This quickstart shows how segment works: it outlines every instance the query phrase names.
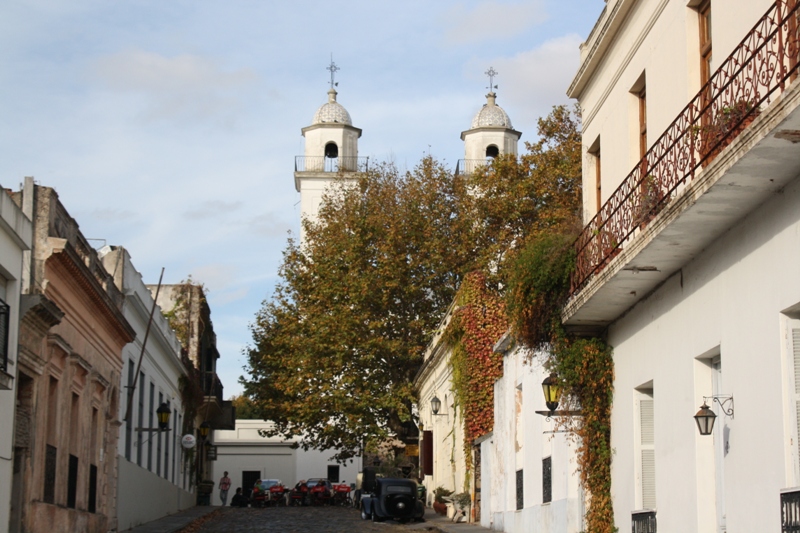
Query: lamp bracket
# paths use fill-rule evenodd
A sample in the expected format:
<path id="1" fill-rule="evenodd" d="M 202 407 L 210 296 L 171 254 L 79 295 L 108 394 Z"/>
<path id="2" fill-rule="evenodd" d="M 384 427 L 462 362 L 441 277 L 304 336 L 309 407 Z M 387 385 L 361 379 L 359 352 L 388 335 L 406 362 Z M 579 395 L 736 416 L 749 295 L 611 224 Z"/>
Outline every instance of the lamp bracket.
<path id="1" fill-rule="evenodd" d="M 556 410 L 554 411 L 535 411 L 535 413 L 540 415 L 545 416 L 546 421 L 550 421 L 553 417 L 563 417 L 582 416 L 582 410 Z"/>
<path id="2" fill-rule="evenodd" d="M 703 398 L 704 402 L 717 402 L 724 414 L 728 416 L 732 419 L 734 419 L 734 406 L 733 395 L 718 394 L 720 395 L 704 396 Z M 729 407 L 725 406 L 729 403 Z"/>

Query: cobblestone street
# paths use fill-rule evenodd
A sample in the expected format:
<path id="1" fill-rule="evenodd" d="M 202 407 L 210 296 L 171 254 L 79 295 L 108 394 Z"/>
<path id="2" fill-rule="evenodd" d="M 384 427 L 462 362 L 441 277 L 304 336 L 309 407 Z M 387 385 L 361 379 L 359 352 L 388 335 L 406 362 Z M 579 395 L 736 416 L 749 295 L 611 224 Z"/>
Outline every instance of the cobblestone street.
<path id="1" fill-rule="evenodd" d="M 361 519 L 359 511 L 353 508 L 333 507 L 274 507 L 262 509 L 254 508 L 245 508 L 241 509 L 228 507 L 197 528 L 186 529 L 192 533 L 251 533 L 267 531 L 271 533 L 315 533 L 319 532 L 336 533 L 368 533 L 379 532 L 384 533 L 408 531 L 407 527 L 392 521 L 377 523 Z M 423 524 L 416 524 L 414 529 L 426 529 Z M 431 525 L 430 530 L 437 530 Z"/>

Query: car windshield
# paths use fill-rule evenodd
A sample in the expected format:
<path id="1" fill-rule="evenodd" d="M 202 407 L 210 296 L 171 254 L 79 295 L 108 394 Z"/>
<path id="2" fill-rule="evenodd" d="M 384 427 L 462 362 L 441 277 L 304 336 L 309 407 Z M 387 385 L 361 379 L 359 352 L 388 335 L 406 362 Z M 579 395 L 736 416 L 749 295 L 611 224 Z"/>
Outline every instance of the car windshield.
<path id="1" fill-rule="evenodd" d="M 282 484 L 281 483 L 281 481 L 276 479 L 270 479 L 268 480 L 263 480 L 262 483 L 262 487 L 267 488 Z"/>
<path id="2" fill-rule="evenodd" d="M 308 487 L 312 487 L 316 486 L 321 483 L 326 486 L 326 480 L 322 479 L 310 479 L 306 482 Z"/>

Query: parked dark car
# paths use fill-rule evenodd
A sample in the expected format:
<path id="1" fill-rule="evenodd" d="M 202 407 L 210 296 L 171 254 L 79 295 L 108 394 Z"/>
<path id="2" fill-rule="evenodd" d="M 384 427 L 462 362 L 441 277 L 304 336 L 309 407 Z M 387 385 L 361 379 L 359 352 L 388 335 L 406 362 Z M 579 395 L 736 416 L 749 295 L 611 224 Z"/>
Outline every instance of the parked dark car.
<path id="1" fill-rule="evenodd" d="M 423 503 L 418 498 L 417 483 L 413 480 L 397 478 L 375 478 L 370 484 L 365 481 L 361 498 L 361 518 L 366 520 L 371 518 L 373 522 L 379 522 L 389 518 L 405 522 L 412 520 L 423 521 L 424 511 Z"/>

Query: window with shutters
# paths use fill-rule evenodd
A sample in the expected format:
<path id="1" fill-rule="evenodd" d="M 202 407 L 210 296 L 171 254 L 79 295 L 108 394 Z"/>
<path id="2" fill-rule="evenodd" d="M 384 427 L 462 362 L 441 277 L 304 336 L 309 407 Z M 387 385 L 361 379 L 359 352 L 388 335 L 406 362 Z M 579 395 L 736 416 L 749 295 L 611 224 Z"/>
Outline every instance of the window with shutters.
<path id="1" fill-rule="evenodd" d="M 652 389 L 643 389 L 638 391 L 638 416 L 639 420 L 638 443 L 640 464 L 638 475 L 638 485 L 641 501 L 641 509 L 656 509 L 655 467 L 654 428 L 654 401 Z"/>
<path id="2" fill-rule="evenodd" d="M 796 450 L 798 463 L 800 466 L 800 325 L 796 321 L 792 327 L 790 333 L 791 350 L 793 365 L 795 413 L 796 423 L 795 433 Z"/>

